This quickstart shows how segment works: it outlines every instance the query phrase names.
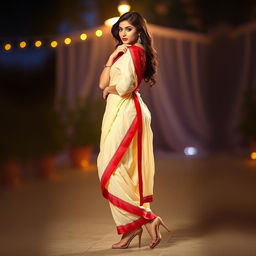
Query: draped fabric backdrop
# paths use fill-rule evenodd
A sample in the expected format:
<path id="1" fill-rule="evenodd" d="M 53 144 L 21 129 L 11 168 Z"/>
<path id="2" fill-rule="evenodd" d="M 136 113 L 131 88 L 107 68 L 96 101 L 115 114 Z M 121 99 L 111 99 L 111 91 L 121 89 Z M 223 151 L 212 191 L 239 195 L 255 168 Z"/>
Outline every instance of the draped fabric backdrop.
<path id="1" fill-rule="evenodd" d="M 250 86 L 256 86 L 256 51 L 253 47 L 256 43 L 256 24 L 249 24 L 234 30 L 229 28 L 221 27 L 206 35 L 161 27 L 149 24 L 148 29 L 153 39 L 154 46 L 157 51 L 159 66 L 155 86 L 150 88 L 144 81 L 141 86 L 141 95 L 152 113 L 152 127 L 154 134 L 154 145 L 156 150 L 165 151 L 183 152 L 184 148 L 188 146 L 195 146 L 201 154 L 215 150 L 239 150 L 243 144 L 243 139 L 236 128 L 241 116 L 241 107 L 244 90 Z M 55 100 L 55 107 L 58 108 L 60 99 L 65 99 L 71 109 L 74 105 L 78 96 L 87 97 L 102 98 L 102 91 L 98 88 L 99 76 L 109 56 L 114 50 L 115 42 L 108 27 L 102 26 L 103 33 L 102 37 L 95 37 L 94 30 L 86 31 L 89 37 L 85 42 L 75 38 L 70 46 L 63 45 L 57 48 L 57 82 Z"/>

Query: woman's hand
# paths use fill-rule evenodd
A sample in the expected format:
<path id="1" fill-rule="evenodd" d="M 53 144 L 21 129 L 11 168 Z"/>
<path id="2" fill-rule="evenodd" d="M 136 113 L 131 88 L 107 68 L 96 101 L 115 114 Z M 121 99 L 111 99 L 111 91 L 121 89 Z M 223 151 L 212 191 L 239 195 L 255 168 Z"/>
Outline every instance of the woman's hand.
<path id="1" fill-rule="evenodd" d="M 108 90 L 108 85 L 103 91 L 103 99 L 106 100 L 109 93 Z"/>
<path id="2" fill-rule="evenodd" d="M 106 99 L 109 93 L 110 94 L 114 94 L 119 95 L 119 94 L 116 89 L 116 86 L 107 86 L 103 91 L 103 98 Z"/>
<path id="3" fill-rule="evenodd" d="M 130 46 L 130 44 L 121 44 L 123 45 L 119 45 L 111 55 L 111 56 L 113 59 L 117 57 L 120 52 L 122 52 L 124 53 L 128 50 L 128 46 Z"/>

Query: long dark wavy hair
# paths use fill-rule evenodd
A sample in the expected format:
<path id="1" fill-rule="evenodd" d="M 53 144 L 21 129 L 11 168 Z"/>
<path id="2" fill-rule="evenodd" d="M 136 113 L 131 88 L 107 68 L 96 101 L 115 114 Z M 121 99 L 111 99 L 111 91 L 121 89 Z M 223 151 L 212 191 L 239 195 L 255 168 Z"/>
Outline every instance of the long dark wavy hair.
<path id="1" fill-rule="evenodd" d="M 157 54 L 155 49 L 153 47 L 152 43 L 152 39 L 147 30 L 146 24 L 147 24 L 146 20 L 139 13 L 135 12 L 128 12 L 124 14 L 118 19 L 118 20 L 112 27 L 111 32 L 113 36 L 117 41 L 118 42 L 116 46 L 117 47 L 123 44 L 119 36 L 119 23 L 125 20 L 135 27 L 137 31 L 140 35 L 142 45 L 144 46 L 146 58 L 146 68 L 144 73 L 143 78 L 145 82 L 149 83 L 150 87 L 154 85 L 156 81 L 155 80 L 155 76 L 157 68 L 158 63 L 156 58 Z"/>

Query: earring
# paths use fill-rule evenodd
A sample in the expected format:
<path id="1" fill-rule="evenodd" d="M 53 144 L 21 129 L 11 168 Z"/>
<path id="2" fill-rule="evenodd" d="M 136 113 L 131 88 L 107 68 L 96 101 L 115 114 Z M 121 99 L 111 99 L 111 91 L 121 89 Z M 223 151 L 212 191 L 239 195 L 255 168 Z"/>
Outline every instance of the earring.
<path id="1" fill-rule="evenodd" d="M 139 33 L 137 41 L 138 43 L 142 43 L 140 36 L 140 35 Z"/>

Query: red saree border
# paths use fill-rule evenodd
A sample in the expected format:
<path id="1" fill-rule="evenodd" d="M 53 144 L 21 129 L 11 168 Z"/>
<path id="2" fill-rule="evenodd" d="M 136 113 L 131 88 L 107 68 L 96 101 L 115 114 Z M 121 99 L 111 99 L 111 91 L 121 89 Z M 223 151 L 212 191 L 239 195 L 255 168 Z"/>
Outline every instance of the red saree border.
<path id="1" fill-rule="evenodd" d="M 126 224 L 125 226 L 127 226 L 127 229 L 123 229 L 124 233 L 132 231 L 134 229 L 135 229 L 140 226 L 143 225 L 150 220 L 154 219 L 156 216 L 153 212 L 144 210 L 144 209 L 131 204 L 113 195 L 106 190 L 108 189 L 104 189 L 103 193 L 104 197 L 108 200 L 114 205 L 126 211 L 135 215 L 140 216 L 143 221 L 143 224 L 142 223 L 138 226 L 139 222 L 135 225 L 131 223 Z"/>
<path id="2" fill-rule="evenodd" d="M 121 225 L 116 227 L 117 231 L 118 234 L 122 234 L 130 232 L 140 227 L 145 224 L 151 220 L 155 218 L 154 216 L 152 219 L 148 219 L 140 218 L 139 219 L 125 225 Z"/>
<path id="3" fill-rule="evenodd" d="M 139 186 L 140 202 L 140 206 L 143 205 L 143 187 L 142 166 L 142 133 L 143 129 L 142 124 L 142 113 L 140 104 L 136 92 L 133 92 L 133 98 L 136 110 L 138 121 L 138 138 L 137 136 L 138 144 L 138 148 L 137 152 L 138 156 L 138 176 Z M 137 86 L 135 90 L 135 91 L 139 91 L 139 86 L 141 81 L 145 66 L 143 65 L 142 67 L 141 56 L 142 58 L 141 52 L 143 52 L 143 56 L 145 57 L 143 49 L 137 46 L 131 46 L 129 47 L 136 73 L 137 77 Z"/>
<path id="4" fill-rule="evenodd" d="M 123 156 L 127 150 L 137 130 L 138 126 L 137 117 L 135 117 L 131 125 L 125 135 L 117 150 L 111 159 L 106 168 L 101 178 L 101 186 L 102 192 L 103 192 L 108 181 L 110 177 L 115 170 Z"/>
<path id="5" fill-rule="evenodd" d="M 140 205 L 143 205 L 143 186 L 142 167 L 142 116 L 140 104 L 137 96 L 136 93 L 133 93 L 133 98 L 137 114 L 138 124 L 138 138 L 137 136 L 138 144 L 137 150 L 138 160 L 138 175 L 139 187 L 140 201 Z"/>
<path id="6" fill-rule="evenodd" d="M 140 206 L 147 202 L 153 202 L 153 195 L 149 195 L 143 198 L 143 188 L 142 165 L 142 129 L 143 131 L 142 122 L 142 113 L 140 104 L 137 93 L 135 92 L 139 90 L 139 87 L 145 67 L 145 63 L 140 63 L 142 59 L 145 60 L 144 50 L 140 47 L 130 46 L 130 51 L 137 76 L 137 86 L 132 95 L 136 110 L 136 115 L 132 123 L 126 133 L 124 137 L 110 161 L 107 166 L 101 178 L 101 187 L 103 196 L 114 205 L 124 210 L 140 217 L 139 219 L 130 223 L 121 226 L 117 226 L 117 230 L 118 234 L 121 234 L 129 232 L 143 225 L 157 216 L 152 212 L 131 204 L 109 193 L 105 187 L 108 181 L 118 165 L 123 156 L 127 150 L 131 142 L 137 131 L 139 132 L 137 137 L 138 141 L 138 176 L 139 184 Z M 139 52 L 139 48 L 142 52 L 143 50 L 143 55 Z M 117 57 L 114 62 L 122 56 Z"/>
<path id="7" fill-rule="evenodd" d="M 143 197 L 143 203 L 150 202 L 154 201 L 153 200 L 153 195 L 149 195 L 145 197 Z"/>
<path id="8" fill-rule="evenodd" d="M 103 196 L 108 200 L 114 205 L 128 212 L 138 216 L 142 217 L 146 219 L 151 219 L 152 216 L 156 216 L 151 212 L 149 212 L 137 206 L 131 204 L 115 196 L 108 192 L 109 191 L 105 188 L 103 192 Z"/>
<path id="9" fill-rule="evenodd" d="M 138 148 L 137 152 L 138 156 L 138 174 L 139 186 L 140 202 L 140 206 L 144 204 L 143 192 L 143 188 L 142 165 L 142 129 L 143 131 L 142 122 L 142 113 L 140 104 L 136 93 L 133 91 L 133 98 L 136 110 L 136 116 L 115 153 L 108 164 L 101 178 L 101 188 L 103 192 L 108 181 L 110 177 L 115 170 L 123 156 L 127 150 L 137 130 L 138 132 Z M 138 81 L 137 86 L 137 90 L 142 76 L 143 71 L 140 64 L 140 54 L 139 49 L 143 52 L 143 48 L 131 46 L 129 48 L 135 68 L 136 73 Z M 123 55 L 119 56 L 120 57 Z"/>
<path id="10" fill-rule="evenodd" d="M 134 45 L 127 47 L 131 50 L 130 51 L 133 61 L 134 65 L 136 74 L 137 74 L 137 89 L 138 89 L 142 79 L 144 71 L 145 71 L 145 64 L 146 60 L 145 58 L 145 54 L 144 50 L 141 47 Z"/>

